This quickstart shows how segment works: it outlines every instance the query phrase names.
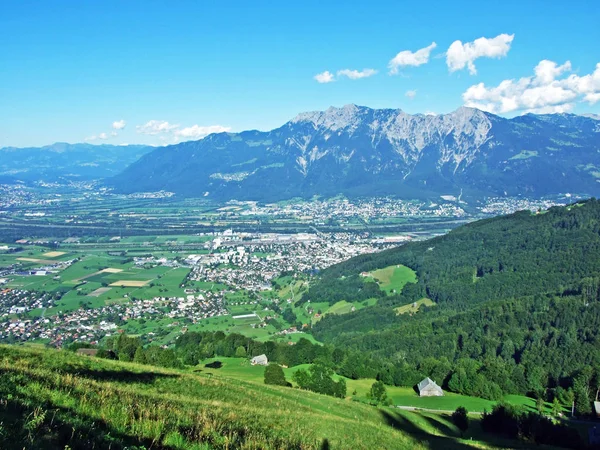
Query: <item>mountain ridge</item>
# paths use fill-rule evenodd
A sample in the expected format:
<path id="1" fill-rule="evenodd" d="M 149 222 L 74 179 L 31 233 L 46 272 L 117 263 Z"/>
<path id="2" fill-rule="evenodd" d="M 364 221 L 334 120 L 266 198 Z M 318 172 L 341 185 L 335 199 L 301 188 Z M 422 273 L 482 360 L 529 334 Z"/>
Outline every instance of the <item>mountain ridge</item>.
<path id="1" fill-rule="evenodd" d="M 476 196 L 529 194 L 535 196 L 572 192 L 594 195 L 600 191 L 600 125 L 595 118 L 573 115 L 526 115 L 508 119 L 465 106 L 445 115 L 412 115 L 398 109 L 375 109 L 353 105 L 302 113 L 275 130 L 212 134 L 199 141 L 191 141 L 154 149 L 107 183 L 122 192 L 169 190 L 183 196 L 204 196 L 218 200 L 281 200 L 292 197 L 324 196 L 342 194 L 353 196 L 392 195 L 403 197 L 435 196 L 463 190 Z"/>
<path id="2" fill-rule="evenodd" d="M 0 148 L 0 177 L 28 181 L 56 181 L 62 179 L 87 180 L 103 178 L 113 176 L 154 148 L 146 145 L 129 145 L 125 146 L 106 144 L 97 145 L 86 143 L 78 143 L 74 144 L 58 142 L 41 147 L 6 147 Z"/>

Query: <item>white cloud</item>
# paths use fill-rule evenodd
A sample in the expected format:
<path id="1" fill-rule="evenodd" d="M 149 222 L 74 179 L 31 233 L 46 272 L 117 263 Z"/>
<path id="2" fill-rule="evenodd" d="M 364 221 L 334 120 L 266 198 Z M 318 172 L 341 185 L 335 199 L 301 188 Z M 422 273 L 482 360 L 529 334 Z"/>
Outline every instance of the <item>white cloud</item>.
<path id="1" fill-rule="evenodd" d="M 463 98 L 465 105 L 496 113 L 508 113 L 516 111 L 543 113 L 567 112 L 572 110 L 577 102 L 587 102 L 592 104 L 600 100 L 600 63 L 597 64 L 594 73 L 582 76 L 572 74 L 565 78 L 558 78 L 572 69 L 569 61 L 561 65 L 549 60 L 543 60 L 534 69 L 535 76 L 526 77 L 516 80 L 505 80 L 495 87 L 488 87 L 481 83 L 472 86 L 463 93 Z"/>
<path id="2" fill-rule="evenodd" d="M 377 70 L 368 68 L 361 71 L 346 69 L 340 70 L 336 73 L 338 77 L 344 76 L 350 79 L 354 80 L 358 79 L 367 78 L 377 74 Z"/>
<path id="3" fill-rule="evenodd" d="M 433 49 L 437 47 L 437 43 L 433 42 L 428 46 L 413 52 L 406 50 L 400 52 L 388 63 L 389 72 L 391 75 L 399 73 L 399 68 L 407 66 L 419 66 L 425 64 L 429 61 L 430 55 Z"/>
<path id="4" fill-rule="evenodd" d="M 542 84 L 546 84 L 550 83 L 559 76 L 565 72 L 571 71 L 571 64 L 569 60 L 564 64 L 559 66 L 555 62 L 547 60 L 542 60 L 534 69 L 537 80 Z"/>
<path id="5" fill-rule="evenodd" d="M 175 130 L 174 135 L 178 138 L 184 138 L 199 139 L 204 137 L 210 134 L 215 133 L 227 132 L 231 130 L 231 128 L 218 125 L 209 126 L 205 126 L 193 125 L 193 126 L 181 129 Z"/>
<path id="6" fill-rule="evenodd" d="M 600 92 L 596 93 L 592 93 L 588 94 L 583 99 L 591 104 L 594 104 L 600 101 Z"/>
<path id="7" fill-rule="evenodd" d="M 107 133 L 103 132 L 96 135 L 88 136 L 90 137 L 85 138 L 85 141 L 89 141 L 104 140 L 109 139 L 110 136 Z"/>
<path id="8" fill-rule="evenodd" d="M 427 116 L 437 116 L 438 114 L 436 112 L 430 111 L 426 111 L 424 114 Z"/>
<path id="9" fill-rule="evenodd" d="M 332 73 L 328 71 L 324 71 L 324 72 L 318 74 L 313 77 L 318 83 L 329 83 L 335 81 L 335 77 Z"/>
<path id="10" fill-rule="evenodd" d="M 405 96 L 409 98 L 409 99 L 413 99 L 417 94 L 417 91 L 415 90 L 408 90 L 407 92 L 406 90 Z"/>
<path id="11" fill-rule="evenodd" d="M 154 136 L 158 136 L 158 139 L 162 142 L 178 142 L 186 139 L 190 140 L 203 138 L 208 135 L 213 133 L 228 132 L 232 128 L 219 125 L 204 126 L 196 125 L 183 128 L 178 124 L 172 124 L 166 121 L 155 120 L 151 120 L 143 125 L 136 126 L 137 132 L 143 134 Z"/>
<path id="12" fill-rule="evenodd" d="M 112 128 L 115 130 L 120 130 L 124 129 L 126 125 L 126 121 L 124 120 L 120 120 L 112 123 Z"/>
<path id="13" fill-rule="evenodd" d="M 115 137 L 119 134 L 115 131 L 112 131 L 111 134 L 112 137 Z"/>
<path id="14" fill-rule="evenodd" d="M 136 126 L 137 132 L 141 134 L 154 135 L 165 133 L 170 133 L 181 126 L 177 124 L 171 124 L 166 121 L 155 120 L 151 120 L 146 123 L 147 124 Z"/>
<path id="15" fill-rule="evenodd" d="M 448 68 L 452 72 L 463 69 L 467 67 L 472 75 L 476 74 L 476 69 L 474 63 L 475 60 L 482 57 L 493 58 L 500 58 L 506 56 L 510 48 L 515 34 L 510 35 L 506 34 L 501 34 L 493 38 L 488 38 L 482 37 L 472 42 L 463 43 L 459 40 L 453 42 L 448 49 L 446 53 L 446 60 Z"/>

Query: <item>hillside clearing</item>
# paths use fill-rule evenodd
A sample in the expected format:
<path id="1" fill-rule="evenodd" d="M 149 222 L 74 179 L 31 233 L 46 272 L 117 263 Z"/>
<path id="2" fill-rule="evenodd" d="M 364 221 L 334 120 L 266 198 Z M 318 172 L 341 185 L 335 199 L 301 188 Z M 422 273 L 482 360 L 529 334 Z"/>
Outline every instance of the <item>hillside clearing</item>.
<path id="1" fill-rule="evenodd" d="M 388 293 L 400 292 L 406 283 L 415 283 L 417 279 L 416 273 L 411 269 L 403 265 L 394 265 L 385 268 L 376 270 L 369 273 L 370 276 L 379 282 L 380 288 Z"/>
<path id="2" fill-rule="evenodd" d="M 432 300 L 427 298 L 423 298 L 415 302 L 395 308 L 396 313 L 399 315 L 408 313 L 411 314 L 418 312 L 420 307 L 423 305 L 428 307 L 435 306 L 435 304 Z"/>

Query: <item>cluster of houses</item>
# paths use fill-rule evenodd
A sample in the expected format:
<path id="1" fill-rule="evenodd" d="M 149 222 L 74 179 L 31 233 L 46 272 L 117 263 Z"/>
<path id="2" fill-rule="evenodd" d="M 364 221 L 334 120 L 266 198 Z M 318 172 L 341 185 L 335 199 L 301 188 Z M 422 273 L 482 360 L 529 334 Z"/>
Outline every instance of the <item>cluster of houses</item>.
<path id="1" fill-rule="evenodd" d="M 458 205 L 456 199 L 447 199 L 441 198 L 439 203 L 411 200 L 405 200 L 388 197 L 380 197 L 359 200 L 337 199 L 318 201 L 300 201 L 281 205 L 277 204 L 260 205 L 250 202 L 245 202 L 239 212 L 229 212 L 229 216 L 263 216 L 274 217 L 283 219 L 304 220 L 314 223 L 324 223 L 333 217 L 339 220 L 343 223 L 345 218 L 349 219 L 357 217 L 368 219 L 377 219 L 397 217 L 401 216 L 408 217 L 430 216 L 449 217 L 462 217 L 466 214 L 462 207 Z"/>
<path id="2" fill-rule="evenodd" d="M 112 333 L 117 327 L 117 323 L 122 323 L 132 319 L 159 320 L 166 317 L 174 319 L 188 319 L 193 323 L 209 318 L 229 314 L 224 306 L 223 298 L 214 293 L 207 292 L 203 294 L 191 295 L 184 297 L 156 297 L 152 299 L 140 300 L 132 300 L 123 304 L 113 304 L 104 306 L 100 308 L 86 309 L 81 308 L 71 312 L 59 313 L 49 318 L 42 315 L 38 317 L 24 318 L 6 318 L 0 325 L 0 342 L 13 341 L 28 341 L 42 339 L 49 340 L 51 345 L 60 346 L 65 342 L 76 341 L 88 342 L 97 341 L 103 337 Z M 29 305 L 32 298 L 40 294 L 28 293 L 18 298 L 19 302 L 10 306 Z"/>
<path id="3" fill-rule="evenodd" d="M 566 194 L 564 199 L 531 199 L 519 197 L 506 197 L 490 198 L 486 203 L 486 204 L 478 208 L 481 213 L 492 216 L 503 215 L 512 213 L 516 211 L 526 210 L 535 211 L 548 209 L 553 206 L 561 206 L 575 201 L 579 197 Z"/>
<path id="4" fill-rule="evenodd" d="M 0 318 L 5 320 L 10 316 L 22 314 L 26 313 L 32 310 L 53 307 L 55 299 L 51 294 L 42 292 L 36 292 L 19 289 L 5 288 L 0 288 Z"/>
<path id="5" fill-rule="evenodd" d="M 283 272 L 306 272 L 325 268 L 359 254 L 370 253 L 380 250 L 370 239 L 359 239 L 355 233 L 315 234 L 304 233 L 291 235 L 265 234 L 242 239 L 234 233 L 226 238 L 218 238 L 213 241 L 211 253 L 202 255 L 191 255 L 186 258 L 185 262 L 193 267 L 188 279 L 199 281 L 224 284 L 235 290 L 244 290 L 252 292 L 258 292 L 271 289 L 271 282 Z"/>
<path id="6" fill-rule="evenodd" d="M 32 268 L 24 269 L 20 263 L 18 263 L 0 269 L 0 274 L 3 276 L 44 276 L 53 274 L 57 276 L 62 271 L 66 269 L 78 260 L 74 259 L 65 261 L 45 262 L 41 263 L 44 260 L 37 260 L 36 258 L 32 258 L 28 261 L 29 258 L 23 257 L 25 262 L 35 262 L 43 264 Z M 23 243 L 28 243 L 27 239 L 17 241 Z"/>

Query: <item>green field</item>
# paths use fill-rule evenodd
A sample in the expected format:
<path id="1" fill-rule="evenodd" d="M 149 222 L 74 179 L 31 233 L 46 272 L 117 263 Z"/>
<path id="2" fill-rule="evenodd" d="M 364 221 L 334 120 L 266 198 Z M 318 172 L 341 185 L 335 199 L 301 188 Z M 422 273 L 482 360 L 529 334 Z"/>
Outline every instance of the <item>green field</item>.
<path id="1" fill-rule="evenodd" d="M 400 292 L 406 283 L 415 283 L 417 279 L 416 273 L 411 269 L 402 265 L 395 265 L 380 269 L 370 272 L 370 276 L 379 282 L 381 289 L 389 293 Z"/>
<path id="2" fill-rule="evenodd" d="M 65 249 L 60 251 L 65 254 L 53 256 L 50 249 L 46 247 L 31 246 L 20 252 L 0 255 L 0 262 L 7 264 L 21 263 L 24 270 L 42 266 L 50 261 L 64 261 L 76 259 L 73 264 L 61 271 L 41 276 L 12 276 L 5 287 L 63 294 L 54 307 L 46 310 L 45 314 L 50 316 L 59 312 L 64 313 L 78 309 L 84 305 L 93 308 L 101 307 L 116 301 L 122 301 L 127 298 L 152 298 L 158 296 L 173 297 L 186 295 L 182 286 L 190 270 L 182 267 L 176 268 L 158 265 L 153 267 L 137 266 L 127 258 L 110 256 L 105 252 L 95 252 L 88 248 L 81 252 Z M 35 317 L 41 314 L 42 310 L 34 310 L 28 314 Z M 33 262 L 28 260 L 48 261 L 46 262 Z"/>
<path id="3" fill-rule="evenodd" d="M 423 305 L 429 307 L 436 305 L 433 301 L 427 298 L 423 298 L 415 302 L 395 308 L 396 313 L 400 315 L 401 314 L 405 314 L 407 313 L 412 314 L 418 312 L 419 308 Z"/>
<path id="4" fill-rule="evenodd" d="M 491 411 L 495 402 L 484 399 L 446 392 L 443 397 L 419 397 L 413 388 L 407 387 L 387 386 L 387 391 L 395 406 L 403 406 L 444 411 L 454 411 L 458 406 L 463 406 L 473 413 L 481 413 L 486 410 Z M 209 371 L 212 375 L 260 383 L 264 381 L 264 366 L 251 366 L 249 359 L 241 358 L 216 357 L 203 361 L 198 367 L 203 371 Z M 375 380 L 371 379 L 364 379 L 354 380 L 345 378 L 348 395 L 362 402 L 368 402 L 367 394 Z M 535 400 L 528 397 L 513 395 L 509 395 L 504 399 L 511 403 L 525 406 L 535 411 Z M 287 380 L 291 382 L 293 373 L 300 369 L 305 369 L 310 366 L 306 364 L 283 369 Z M 204 364 L 210 363 L 216 361 L 221 361 L 224 365 L 219 369 L 203 369 Z M 546 409 L 549 414 L 551 405 L 546 403 Z"/>
<path id="5" fill-rule="evenodd" d="M 0 406 L 0 446 L 7 449 L 24 447 L 18 443 L 27 442 L 26 448 L 47 449 L 92 448 L 235 449 L 279 449 L 283 448 L 312 449 L 452 449 L 502 447 L 524 448 L 518 442 L 501 440 L 482 434 L 474 418 L 470 430 L 463 439 L 447 415 L 376 408 L 347 399 L 343 400 L 290 388 L 265 386 L 259 379 L 251 382 L 215 376 L 214 371 L 185 372 L 79 356 L 63 351 L 1 346 L 0 351 L 0 396 L 6 400 Z M 248 369 L 240 366 L 238 374 Z"/>

